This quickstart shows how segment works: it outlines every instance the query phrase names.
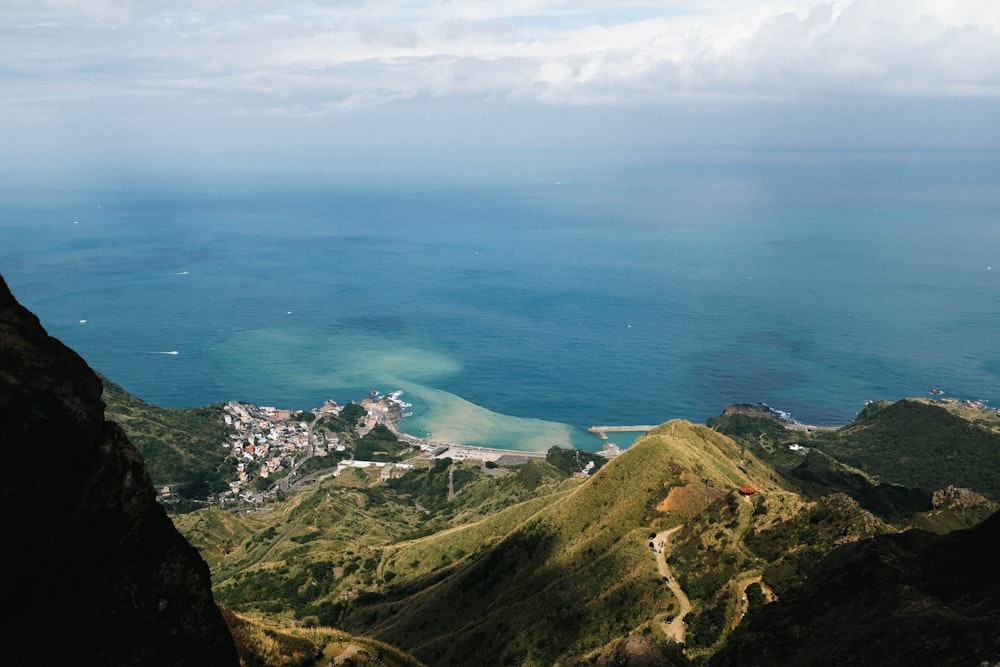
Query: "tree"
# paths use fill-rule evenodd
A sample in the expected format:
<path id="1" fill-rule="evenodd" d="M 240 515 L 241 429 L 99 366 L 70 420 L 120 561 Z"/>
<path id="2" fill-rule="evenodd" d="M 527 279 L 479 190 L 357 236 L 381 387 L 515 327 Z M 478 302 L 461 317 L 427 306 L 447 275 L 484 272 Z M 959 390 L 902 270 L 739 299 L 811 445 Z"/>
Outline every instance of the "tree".
<path id="1" fill-rule="evenodd" d="M 349 430 L 353 430 L 356 428 L 357 422 L 368 414 L 366 409 L 362 406 L 352 402 L 345 405 L 340 414 L 341 419 L 344 421 Z"/>

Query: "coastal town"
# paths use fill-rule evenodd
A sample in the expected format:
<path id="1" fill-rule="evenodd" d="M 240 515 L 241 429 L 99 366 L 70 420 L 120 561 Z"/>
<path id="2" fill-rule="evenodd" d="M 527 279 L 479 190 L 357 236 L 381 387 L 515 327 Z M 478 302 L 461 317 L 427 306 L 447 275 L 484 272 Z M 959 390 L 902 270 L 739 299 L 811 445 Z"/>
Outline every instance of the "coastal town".
<path id="1" fill-rule="evenodd" d="M 449 457 L 455 460 L 477 461 L 483 464 L 515 465 L 533 458 L 544 458 L 546 453 L 510 451 L 434 441 L 413 436 L 399 431 L 397 423 L 410 414 L 406 410 L 411 405 L 402 400 L 402 390 L 383 395 L 374 391 L 362 400 L 342 406 L 331 400 L 315 410 L 298 412 L 270 406 L 257 406 L 243 402 L 231 401 L 224 405 L 224 417 L 228 437 L 222 444 L 236 460 L 236 477 L 229 482 L 229 491 L 218 495 L 220 501 L 233 500 L 260 502 L 278 491 L 292 491 L 298 485 L 318 476 L 336 476 L 351 468 L 363 470 L 373 479 L 386 480 L 406 474 L 418 460 Z M 388 430 L 401 446 L 401 456 L 382 456 L 380 460 L 357 459 L 350 446 L 381 426 Z M 312 463 L 304 473 L 303 464 L 311 459 Z"/>

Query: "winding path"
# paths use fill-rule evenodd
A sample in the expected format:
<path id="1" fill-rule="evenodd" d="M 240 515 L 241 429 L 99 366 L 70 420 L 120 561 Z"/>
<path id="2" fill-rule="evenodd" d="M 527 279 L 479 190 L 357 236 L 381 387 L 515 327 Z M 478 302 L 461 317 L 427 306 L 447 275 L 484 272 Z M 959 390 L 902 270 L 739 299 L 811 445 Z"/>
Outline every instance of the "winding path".
<path id="1" fill-rule="evenodd" d="M 745 578 L 740 580 L 737 585 L 737 605 L 739 613 L 734 618 L 731 626 L 731 630 L 737 627 L 748 610 L 749 604 L 745 593 L 747 588 L 754 583 L 760 584 L 761 589 L 766 598 L 768 603 L 777 599 L 773 591 L 762 579 L 761 574 L 756 576 Z"/>
<path id="2" fill-rule="evenodd" d="M 662 623 L 664 631 L 669 640 L 680 643 L 685 643 L 685 630 L 684 617 L 690 612 L 692 607 L 689 599 L 677 582 L 676 578 L 672 574 L 666 561 L 665 553 L 669 536 L 681 528 L 680 525 L 665 531 L 657 533 L 653 541 L 656 546 L 656 559 L 658 570 L 662 577 L 668 577 L 668 586 L 680 605 L 680 611 L 675 615 L 671 623 Z"/>

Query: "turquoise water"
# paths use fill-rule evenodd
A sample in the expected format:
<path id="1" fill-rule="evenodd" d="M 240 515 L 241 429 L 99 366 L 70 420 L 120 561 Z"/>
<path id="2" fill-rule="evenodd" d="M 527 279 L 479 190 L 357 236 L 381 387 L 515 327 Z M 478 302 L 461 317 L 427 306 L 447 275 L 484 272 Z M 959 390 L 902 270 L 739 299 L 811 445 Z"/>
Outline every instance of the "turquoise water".
<path id="1" fill-rule="evenodd" d="M 75 349 L 94 367 L 140 397 L 163 406 L 196 405 L 235 399 L 300 409 L 401 389 L 414 414 L 403 429 L 445 440 L 518 449 L 541 449 L 557 444 L 597 448 L 598 439 L 582 430 L 593 424 L 648 424 L 679 417 L 701 422 L 731 402 L 766 402 L 808 423 L 846 423 L 867 399 L 925 396 L 935 386 L 959 398 L 1000 399 L 1000 187 L 1000 154 L 789 152 L 782 153 L 630 155 L 602 164 L 580 164 L 559 174 L 517 173 L 490 180 L 443 173 L 408 179 L 383 175 L 213 183 L 134 182 L 119 188 L 6 190 L 0 200 L 0 270 L 18 299 L 37 314 L 48 331 Z"/>

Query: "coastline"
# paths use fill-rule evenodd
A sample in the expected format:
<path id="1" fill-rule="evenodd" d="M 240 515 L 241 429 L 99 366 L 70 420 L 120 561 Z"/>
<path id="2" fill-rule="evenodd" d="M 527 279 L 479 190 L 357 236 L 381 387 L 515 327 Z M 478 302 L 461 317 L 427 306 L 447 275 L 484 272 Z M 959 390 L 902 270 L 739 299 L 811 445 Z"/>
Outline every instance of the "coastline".
<path id="1" fill-rule="evenodd" d="M 418 461 L 449 459 L 453 462 L 474 462 L 494 475 L 507 474 L 505 468 L 547 458 L 552 449 L 529 451 L 418 437 L 399 429 L 399 422 L 411 414 L 405 410 L 412 406 L 399 399 L 403 392 L 399 390 L 383 397 L 373 390 L 366 399 L 342 407 L 331 401 L 313 410 L 297 411 L 234 401 L 224 404 L 224 418 L 228 433 L 224 444 L 236 460 L 236 478 L 229 481 L 227 496 L 259 504 L 267 494 L 251 490 L 262 478 L 275 477 L 266 483 L 282 491 L 294 490 L 308 481 L 331 474 L 336 476 L 348 468 L 378 469 L 377 478 L 384 480 L 404 475 Z M 810 434 L 836 428 L 815 426 L 795 421 L 790 414 L 761 403 L 750 403 L 725 405 L 722 416 L 753 415 L 772 420 L 786 429 Z M 381 426 L 407 448 L 399 452 L 394 445 L 383 451 L 365 450 L 370 455 L 360 458 L 341 441 L 341 434 L 352 432 L 363 438 Z M 620 455 L 623 448 L 606 440 L 606 432 L 647 433 L 659 425 L 643 426 L 595 426 L 585 430 L 598 438 L 605 436 L 600 450 L 578 450 L 607 459 Z M 329 471 L 297 477 L 294 473 L 307 460 L 334 454 Z M 958 404 L 981 410 L 996 410 L 981 403 L 950 398 L 940 399 L 936 396 L 931 399 L 915 399 L 944 404 Z M 331 415 L 341 426 L 315 428 Z M 158 495 L 162 500 L 171 497 L 171 489 L 165 486 Z M 342 416 L 352 421 L 349 427 L 340 416 L 349 405 L 355 408 Z M 372 442 L 386 440 L 381 434 Z M 398 454 L 387 458 L 387 452 Z"/>
<path id="2" fill-rule="evenodd" d="M 437 459 L 446 458 L 448 452 L 458 452 L 458 459 L 478 459 L 484 461 L 497 461 L 506 456 L 519 456 L 525 458 L 545 458 L 546 454 L 542 452 L 534 452 L 485 447 L 420 438 L 402 431 L 398 427 L 398 419 L 387 419 L 382 423 L 397 437 L 402 441 L 419 448 L 423 452 L 409 460 L 426 458 Z"/>

